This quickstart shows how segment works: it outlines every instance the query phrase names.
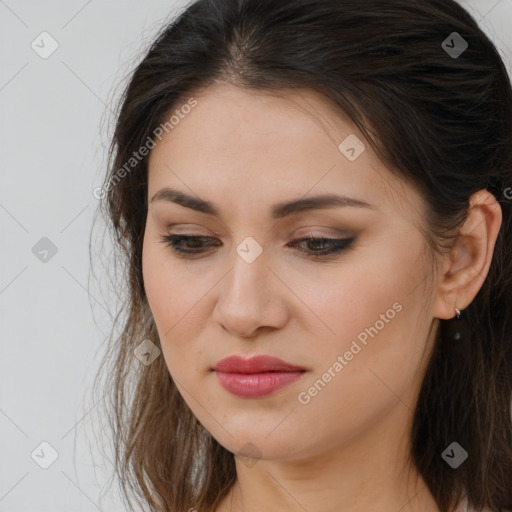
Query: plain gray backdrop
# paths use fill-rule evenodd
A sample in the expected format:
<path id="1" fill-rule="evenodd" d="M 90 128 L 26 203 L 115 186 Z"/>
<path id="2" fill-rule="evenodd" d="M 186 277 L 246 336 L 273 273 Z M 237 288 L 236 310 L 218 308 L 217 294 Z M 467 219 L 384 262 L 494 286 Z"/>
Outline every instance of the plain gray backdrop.
<path id="1" fill-rule="evenodd" d="M 116 489 L 100 499 L 100 494 L 113 469 L 102 459 L 88 423 L 94 422 L 101 404 L 90 402 L 89 394 L 93 377 L 96 373 L 115 300 L 101 294 L 90 279 L 89 240 L 94 212 L 98 204 L 92 190 L 101 185 L 115 102 L 128 75 L 159 28 L 189 2 L 154 0 L 132 2 L 117 0 L 0 0 L 0 159 L 1 163 L 0 220 L 2 243 L 0 274 L 1 349 L 0 366 L 0 512 L 124 511 Z M 499 49 L 510 72 L 512 63 L 512 0 L 472 0 L 461 2 L 473 14 Z"/>

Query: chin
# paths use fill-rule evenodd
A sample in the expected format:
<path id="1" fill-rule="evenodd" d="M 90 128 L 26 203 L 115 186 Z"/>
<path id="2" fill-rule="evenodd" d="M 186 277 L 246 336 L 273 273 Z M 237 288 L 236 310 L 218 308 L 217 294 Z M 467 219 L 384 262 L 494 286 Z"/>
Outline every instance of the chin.
<path id="1" fill-rule="evenodd" d="M 224 448 L 233 453 L 241 459 L 266 460 L 275 460 L 294 459 L 298 454 L 298 452 L 304 450 L 304 440 L 300 438 L 295 439 L 284 431 L 278 436 L 275 432 L 269 435 L 272 429 L 262 428 L 258 430 L 253 429 L 245 435 L 241 435 L 230 430 L 232 437 L 225 432 L 214 437 Z"/>

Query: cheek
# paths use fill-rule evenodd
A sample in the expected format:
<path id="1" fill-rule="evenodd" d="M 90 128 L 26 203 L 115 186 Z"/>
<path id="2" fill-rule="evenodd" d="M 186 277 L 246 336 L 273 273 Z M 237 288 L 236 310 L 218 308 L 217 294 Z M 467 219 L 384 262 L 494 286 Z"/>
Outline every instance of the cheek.
<path id="1" fill-rule="evenodd" d="M 338 273 L 334 272 L 322 295 L 322 306 L 332 325 L 332 329 L 346 341 L 359 337 L 362 342 L 376 339 L 383 340 L 375 349 L 387 350 L 395 345 L 407 350 L 400 338 L 400 333 L 405 334 L 411 339 L 411 329 L 417 330 L 422 327 L 415 322 L 425 303 L 424 289 L 421 285 L 426 279 L 424 264 L 420 263 L 420 241 L 412 232 L 409 238 L 389 237 L 396 238 L 394 244 L 382 239 L 371 249 L 359 252 L 357 260 L 353 259 Z M 421 344 L 421 335 L 412 342 Z"/>
<path id="2" fill-rule="evenodd" d="M 204 309 L 208 307 L 206 295 L 213 285 L 215 280 L 210 283 L 208 279 L 195 279 L 190 272 L 186 262 L 178 261 L 170 255 L 167 249 L 151 240 L 148 245 L 144 244 L 142 258 L 142 262 L 144 285 L 149 306 L 153 316 L 161 343 L 164 358 L 171 374 L 179 381 L 186 379 L 185 374 L 192 375 L 191 371 L 204 371 L 204 364 L 200 367 L 201 359 L 198 355 L 197 341 L 202 333 L 206 313 Z"/>
<path id="3" fill-rule="evenodd" d="M 370 275 L 366 272 L 364 280 L 357 280 L 355 274 L 352 280 L 345 280 L 345 287 L 341 282 L 335 291 L 330 288 L 321 298 L 324 309 L 320 316 L 337 335 L 323 335 L 319 343 L 315 345 L 314 357 L 316 362 L 315 370 L 299 389 L 295 401 L 301 430 L 328 445 L 338 439 L 346 439 L 374 424 L 383 414 L 395 407 L 401 408 L 402 402 L 413 408 L 413 395 L 409 394 L 416 386 L 420 352 L 413 342 L 410 330 L 412 312 L 395 283 L 395 287 L 374 287 L 372 279 L 366 280 Z M 323 418 L 327 421 L 317 422 L 316 418 Z M 422 333 L 417 333 L 418 340 Z"/>
<path id="4" fill-rule="evenodd" d="M 193 297 L 197 292 L 197 280 L 191 279 L 187 272 L 183 270 L 183 266 L 170 253 L 171 249 L 159 242 L 157 234 L 148 229 L 145 236 L 142 254 L 142 271 L 146 295 L 160 335 L 166 334 L 170 335 L 178 324 L 180 318 L 184 318 L 188 309 L 189 297 Z M 162 343 L 166 338 L 162 337 Z"/>
<path id="5" fill-rule="evenodd" d="M 339 350 L 348 349 L 352 340 L 359 336 L 360 341 L 364 343 L 366 329 L 378 323 L 379 332 L 384 332 L 391 323 L 396 323 L 398 315 L 397 311 L 402 303 L 404 295 L 401 289 L 401 283 L 397 281 L 396 273 L 387 271 L 383 273 L 373 265 L 362 263 L 358 265 L 351 265 L 326 274 L 325 279 L 314 281 L 311 286 L 301 288 L 298 294 L 318 319 L 316 330 L 323 341 L 321 346 L 332 348 Z M 385 318 L 381 319 L 381 313 Z"/>
<path id="6" fill-rule="evenodd" d="M 317 330 L 322 343 L 315 344 L 315 350 L 334 361 L 337 356 L 351 350 L 357 354 L 347 354 L 351 366 L 360 366 L 366 368 L 383 365 L 400 367 L 409 357 L 417 358 L 424 346 L 427 325 L 421 325 L 418 321 L 425 305 L 425 295 L 421 284 L 425 278 L 424 267 L 418 264 L 414 256 L 419 249 L 412 246 L 410 251 L 398 251 L 393 244 L 381 245 L 379 251 L 359 252 L 357 262 L 353 259 L 327 275 L 304 292 L 304 301 L 319 319 Z"/>

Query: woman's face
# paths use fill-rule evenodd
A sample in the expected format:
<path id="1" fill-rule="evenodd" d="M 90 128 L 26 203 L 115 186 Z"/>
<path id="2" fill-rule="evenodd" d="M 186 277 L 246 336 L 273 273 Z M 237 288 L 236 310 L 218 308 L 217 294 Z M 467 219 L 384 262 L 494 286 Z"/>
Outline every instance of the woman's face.
<path id="1" fill-rule="evenodd" d="M 148 300 L 157 327 L 167 367 L 186 403 L 206 429 L 229 451 L 256 458 L 291 460 L 335 451 L 374 435 L 377 446 L 407 427 L 423 375 L 424 364 L 432 344 L 433 296 L 426 291 L 433 278 L 427 259 L 426 244 L 418 228 L 425 208 L 417 192 L 390 173 L 380 162 L 355 126 L 322 96 L 302 89 L 277 97 L 220 85 L 193 96 L 198 103 L 154 146 L 149 159 L 148 211 L 143 250 L 143 277 Z M 285 386 L 276 389 L 243 387 L 248 376 L 230 379 L 239 385 L 230 391 L 221 384 L 220 373 L 211 370 L 219 361 L 234 354 L 246 358 L 256 355 L 272 355 L 304 370 Z M 276 205 L 326 195 L 346 196 L 368 204 L 292 209 L 276 209 Z M 215 214 L 174 203 L 162 190 L 167 188 L 212 203 Z M 167 234 L 207 237 L 190 241 L 175 239 L 176 248 L 197 253 L 184 256 L 162 240 Z M 308 237 L 351 240 L 345 248 L 340 242 L 298 241 Z M 316 255 L 338 247 L 343 249 L 329 255 Z M 397 451 L 396 445 L 382 448 Z"/>

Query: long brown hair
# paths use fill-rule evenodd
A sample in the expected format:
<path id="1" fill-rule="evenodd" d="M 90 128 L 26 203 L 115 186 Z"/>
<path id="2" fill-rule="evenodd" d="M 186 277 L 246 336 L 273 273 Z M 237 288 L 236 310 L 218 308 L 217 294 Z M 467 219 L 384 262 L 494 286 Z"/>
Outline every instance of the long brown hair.
<path id="1" fill-rule="evenodd" d="M 454 232 L 467 215 L 470 195 L 485 188 L 501 203 L 503 219 L 487 278 L 457 327 L 461 337 L 453 338 L 454 320 L 442 320 L 414 414 L 410 457 L 443 512 L 453 509 L 465 495 L 476 509 L 485 505 L 495 512 L 512 507 L 512 214 L 512 87 L 498 51 L 467 11 L 451 0 L 197 0 L 163 28 L 132 75 L 119 104 L 100 205 L 113 237 L 115 255 L 111 267 L 125 296 L 112 329 L 109 348 L 94 384 L 97 391 L 108 394 L 107 409 L 113 440 L 115 474 L 119 476 L 124 501 L 131 511 L 134 502 L 153 511 L 213 511 L 236 480 L 234 455 L 219 444 L 193 415 L 174 384 L 162 356 L 147 366 L 136 359 L 134 351 L 146 338 L 161 346 L 145 294 L 141 260 L 147 208 L 147 156 L 141 147 L 151 148 L 162 129 L 170 130 L 169 117 L 202 89 L 221 81 L 260 91 L 309 88 L 324 94 L 350 117 L 392 172 L 420 189 L 428 205 L 426 237 L 433 252 L 448 249 Z M 471 455 L 457 470 L 453 470 L 440 455 L 454 439 Z"/>

